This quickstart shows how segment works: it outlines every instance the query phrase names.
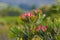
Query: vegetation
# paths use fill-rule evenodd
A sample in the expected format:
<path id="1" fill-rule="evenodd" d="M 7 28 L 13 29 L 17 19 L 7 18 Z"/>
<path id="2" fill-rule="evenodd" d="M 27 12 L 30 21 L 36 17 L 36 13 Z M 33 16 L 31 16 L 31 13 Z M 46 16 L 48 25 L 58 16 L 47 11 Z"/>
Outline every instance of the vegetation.
<path id="1" fill-rule="evenodd" d="M 46 6 L 40 7 L 40 9 L 35 10 L 35 6 L 34 8 L 35 5 L 33 5 L 32 9 L 30 12 L 26 12 L 26 14 L 22 9 L 18 8 L 8 7 L 2 10 L 0 10 L 0 36 L 1 36 L 0 40 L 5 40 L 3 39 L 8 40 L 60 40 L 60 5 L 54 5 L 56 4 L 50 6 Z"/>
<path id="2" fill-rule="evenodd" d="M 17 38 L 15 39 L 20 40 L 22 38 L 24 40 L 60 40 L 59 38 L 60 36 L 59 37 L 60 33 L 60 30 L 59 32 L 60 28 L 60 24 L 59 26 L 60 22 L 59 19 L 60 21 L 60 13 L 59 15 L 60 11 L 59 13 L 60 8 L 58 4 L 57 6 L 55 5 L 54 5 L 50 7 L 44 7 L 37 10 L 32 10 L 31 12 L 27 12 L 21 15 L 20 15 L 19 19 L 19 23 L 21 23 L 16 26 L 12 26 L 10 30 L 10 37 L 13 38 Z"/>

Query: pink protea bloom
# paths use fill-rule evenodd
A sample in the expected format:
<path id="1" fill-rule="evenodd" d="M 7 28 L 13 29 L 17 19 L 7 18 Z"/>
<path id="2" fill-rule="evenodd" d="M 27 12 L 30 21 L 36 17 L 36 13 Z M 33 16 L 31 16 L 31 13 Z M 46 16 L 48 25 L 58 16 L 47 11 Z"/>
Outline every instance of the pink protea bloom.
<path id="1" fill-rule="evenodd" d="M 35 29 L 37 32 L 40 31 L 42 26 L 41 25 L 35 28 Z"/>
<path id="2" fill-rule="evenodd" d="M 36 27 L 35 29 L 37 32 L 40 31 L 40 27 Z"/>
<path id="3" fill-rule="evenodd" d="M 27 16 L 30 17 L 34 16 L 33 13 L 29 12 L 28 11 Z"/>
<path id="4" fill-rule="evenodd" d="M 31 12 L 25 12 L 25 13 L 21 15 L 21 18 L 31 17 L 34 16 Z"/>
<path id="5" fill-rule="evenodd" d="M 46 26 L 41 25 L 35 28 L 35 29 L 37 32 L 41 30 L 44 32 L 47 31 L 48 27 Z"/>
<path id="6" fill-rule="evenodd" d="M 43 32 L 47 31 L 48 27 L 49 26 L 42 26 L 41 29 Z"/>

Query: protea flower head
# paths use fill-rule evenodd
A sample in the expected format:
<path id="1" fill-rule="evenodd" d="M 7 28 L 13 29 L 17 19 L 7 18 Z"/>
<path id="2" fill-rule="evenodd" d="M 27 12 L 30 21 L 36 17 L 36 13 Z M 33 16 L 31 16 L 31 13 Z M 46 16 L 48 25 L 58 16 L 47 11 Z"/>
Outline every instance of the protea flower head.
<path id="1" fill-rule="evenodd" d="M 25 19 L 23 18 L 29 17 L 29 18 L 35 15 L 32 14 L 34 13 L 28 12 L 26 12 L 22 14 L 21 17 L 21 18 Z"/>
<path id="2" fill-rule="evenodd" d="M 47 31 L 48 27 L 49 26 L 45 26 L 41 25 L 35 28 L 35 29 L 37 32 L 41 30 L 44 32 Z"/>

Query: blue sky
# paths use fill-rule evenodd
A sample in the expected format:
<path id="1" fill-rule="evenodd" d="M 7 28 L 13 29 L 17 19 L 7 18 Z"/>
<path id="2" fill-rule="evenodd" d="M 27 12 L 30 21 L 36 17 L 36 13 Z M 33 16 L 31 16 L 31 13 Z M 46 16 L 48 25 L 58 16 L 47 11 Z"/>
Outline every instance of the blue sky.
<path id="1" fill-rule="evenodd" d="M 22 4 L 26 4 L 31 5 L 36 4 L 37 6 L 46 4 L 50 5 L 48 4 L 52 4 L 56 1 L 54 0 L 0 0 L 0 2 L 4 2 L 12 5 L 18 5 L 24 3 Z"/>

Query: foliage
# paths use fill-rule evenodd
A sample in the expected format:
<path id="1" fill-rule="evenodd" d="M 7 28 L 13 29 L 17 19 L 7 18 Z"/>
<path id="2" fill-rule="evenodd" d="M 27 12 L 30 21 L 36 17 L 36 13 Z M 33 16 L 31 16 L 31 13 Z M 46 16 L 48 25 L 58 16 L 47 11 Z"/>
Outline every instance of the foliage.
<path id="1" fill-rule="evenodd" d="M 18 21 L 21 24 L 19 26 L 15 26 L 14 28 L 12 27 L 12 30 L 10 29 L 11 32 L 14 33 L 14 35 L 19 35 L 19 36 L 14 36 L 14 37 L 23 38 L 23 40 L 24 40 L 24 37 L 26 40 L 30 39 L 29 40 L 32 40 L 33 38 L 39 37 L 41 40 L 59 40 L 59 36 L 58 35 L 60 35 L 59 33 L 60 33 L 59 29 L 60 29 L 60 25 L 59 24 L 60 24 L 60 21 L 59 20 L 60 20 L 60 18 L 59 17 L 57 18 L 58 15 L 60 13 L 56 12 L 58 10 L 56 9 L 57 7 L 55 6 L 50 7 L 49 9 L 46 10 L 43 8 L 43 9 L 33 10 L 31 12 L 26 12 L 21 15 L 20 15 L 18 20 L 20 20 L 20 21 Z M 56 16 L 53 16 L 53 14 L 56 15 Z M 58 13 L 57 16 L 56 13 Z M 49 10 L 47 11 L 47 10 Z M 48 13 L 50 13 L 48 14 Z M 27 38 L 29 38 L 27 39 Z M 44 11 L 45 11 L 45 12 Z M 13 31 L 13 32 L 12 31 Z M 15 32 L 15 33 L 14 32 Z M 12 35 L 13 36 L 13 35 Z M 36 35 L 37 35 L 37 36 Z M 36 40 L 37 40 L 37 39 Z"/>
<path id="2" fill-rule="evenodd" d="M 0 10 L 0 16 L 18 16 L 25 11 L 23 11 L 23 10 L 18 7 L 13 7 L 15 8 L 8 6 L 7 8 Z"/>

